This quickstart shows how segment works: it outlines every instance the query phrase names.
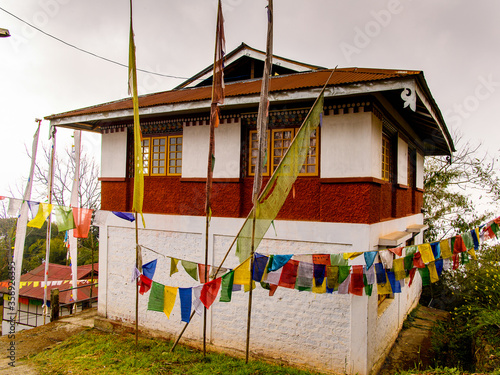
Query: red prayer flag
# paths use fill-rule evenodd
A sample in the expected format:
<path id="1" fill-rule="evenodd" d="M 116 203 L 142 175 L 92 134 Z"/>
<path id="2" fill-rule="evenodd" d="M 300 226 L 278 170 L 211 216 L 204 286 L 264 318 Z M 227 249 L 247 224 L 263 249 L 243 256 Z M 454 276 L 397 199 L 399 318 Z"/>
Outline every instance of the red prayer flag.
<path id="1" fill-rule="evenodd" d="M 313 254 L 312 256 L 314 265 L 315 264 L 322 264 L 326 266 L 331 266 L 330 254 Z"/>
<path id="2" fill-rule="evenodd" d="M 73 236 L 76 238 L 87 238 L 91 223 L 92 215 L 93 210 L 85 208 L 72 208 L 74 221 L 76 227 L 73 230 Z"/>
<path id="3" fill-rule="evenodd" d="M 204 284 L 201 291 L 200 296 L 200 300 L 208 310 L 216 298 L 221 285 L 221 278 L 217 278 L 213 280 Z"/>
<path id="4" fill-rule="evenodd" d="M 398 247 L 396 248 L 388 248 L 390 249 L 387 249 L 393 253 L 398 256 L 402 256 L 402 253 L 403 247 Z"/>
<path id="5" fill-rule="evenodd" d="M 218 10 L 216 32 L 216 37 L 215 60 L 213 72 L 213 88 L 212 103 L 224 104 L 224 70 L 225 43 L 224 24 L 224 20 L 222 10 L 221 1 L 219 0 L 218 5 Z"/>
<path id="6" fill-rule="evenodd" d="M 294 289 L 295 287 L 296 280 L 299 262 L 295 260 L 290 260 L 283 266 L 278 286 Z"/>
<path id="7" fill-rule="evenodd" d="M 209 281 L 210 265 L 207 265 L 206 271 L 205 269 L 205 265 L 203 264 L 198 264 L 198 271 L 200 283 L 204 284 L 205 283 Z M 205 279 L 205 270 L 206 272 L 207 277 Z"/>
<path id="8" fill-rule="evenodd" d="M 273 296 L 274 295 L 276 290 L 278 287 L 278 285 L 272 284 L 270 284 L 269 296 Z"/>
<path id="9" fill-rule="evenodd" d="M 145 276 L 141 274 L 139 280 L 138 278 L 138 283 L 140 286 L 139 293 L 142 295 L 150 290 L 150 289 L 152 285 L 152 280 Z"/>
<path id="10" fill-rule="evenodd" d="M 413 259 L 413 263 L 414 267 L 419 268 L 425 268 L 425 265 L 422 259 L 420 252 L 416 252 Z"/>
<path id="11" fill-rule="evenodd" d="M 460 256 L 457 252 L 457 254 L 453 254 L 453 268 L 452 266 L 453 270 L 459 269 L 458 268 L 460 264 Z"/>
<path id="12" fill-rule="evenodd" d="M 349 287 L 349 293 L 354 295 L 361 296 L 363 295 L 364 282 L 363 273 L 363 266 L 361 265 L 354 265 L 353 267 L 352 265 L 352 270 L 350 282 Z"/>
<path id="13" fill-rule="evenodd" d="M 491 239 L 496 237 L 494 232 L 490 225 L 485 230 L 484 235 L 485 233 L 485 239 Z"/>
<path id="14" fill-rule="evenodd" d="M 462 237 L 460 236 L 462 235 L 458 235 L 454 237 L 456 238 L 455 239 L 453 253 L 456 254 L 461 253 L 467 251 L 467 249 L 464 242 Z"/>
<path id="15" fill-rule="evenodd" d="M 410 278 L 408 286 L 411 286 L 412 283 L 415 275 L 416 273 L 416 268 L 412 268 L 409 272 Z"/>

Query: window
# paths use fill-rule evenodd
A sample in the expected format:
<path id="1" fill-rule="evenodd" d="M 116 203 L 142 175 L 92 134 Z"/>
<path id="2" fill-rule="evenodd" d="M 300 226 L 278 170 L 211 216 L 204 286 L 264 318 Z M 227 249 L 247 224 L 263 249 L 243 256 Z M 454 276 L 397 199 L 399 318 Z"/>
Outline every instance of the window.
<path id="1" fill-rule="evenodd" d="M 181 175 L 182 169 L 182 136 L 169 136 L 168 139 L 169 146 L 168 161 L 168 175 Z"/>
<path id="2" fill-rule="evenodd" d="M 156 137 L 147 138 L 143 138 L 142 143 L 142 147 L 144 171 L 144 175 L 149 176 L 181 175 L 182 171 L 182 135 L 178 135 L 174 136 Z"/>
<path id="3" fill-rule="evenodd" d="M 273 129 L 270 142 L 268 145 L 268 149 L 271 156 L 270 160 L 268 159 L 263 169 L 263 175 L 269 175 L 269 164 L 271 164 L 273 173 L 275 171 L 292 142 L 298 128 L 288 128 L 286 129 Z M 316 129 L 311 135 L 310 140 L 310 145 L 309 150 L 299 174 L 301 176 L 313 176 L 318 174 L 318 160 L 317 156 L 318 134 Z M 256 159 L 257 159 L 257 135 L 256 131 L 250 131 L 250 143 L 249 150 L 250 154 L 249 161 L 249 174 L 254 175 Z"/>
<path id="4" fill-rule="evenodd" d="M 249 166 L 249 174 L 254 176 L 255 172 L 255 166 L 257 161 L 258 149 L 258 144 L 257 131 L 255 130 L 250 131 L 249 144 L 250 156 L 249 161 L 250 159 Z M 269 175 L 269 158 L 267 157 L 265 161 L 265 165 L 263 166 L 262 175 L 267 176 Z M 267 150 L 269 150 L 269 131 L 267 131 L 267 135 L 268 145 Z"/>
<path id="5" fill-rule="evenodd" d="M 384 134 L 382 137 L 382 180 L 386 181 L 390 181 L 391 158 L 390 140 L 388 136 Z"/>
<path id="6" fill-rule="evenodd" d="M 149 164 L 150 144 L 150 138 L 143 138 L 143 139 L 141 143 L 143 159 L 143 173 L 145 176 L 149 175 Z M 136 156 L 132 157 L 135 158 L 135 157 Z"/>

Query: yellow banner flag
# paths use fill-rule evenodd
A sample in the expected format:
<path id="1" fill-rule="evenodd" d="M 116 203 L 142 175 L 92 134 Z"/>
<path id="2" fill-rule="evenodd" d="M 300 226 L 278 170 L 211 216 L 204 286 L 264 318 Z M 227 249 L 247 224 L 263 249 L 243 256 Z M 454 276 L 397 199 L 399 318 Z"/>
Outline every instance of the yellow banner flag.
<path id="1" fill-rule="evenodd" d="M 429 270 L 430 279 L 431 283 L 435 283 L 435 282 L 439 281 L 439 277 L 437 271 L 434 260 L 427 265 L 427 266 Z"/>
<path id="2" fill-rule="evenodd" d="M 30 221 L 27 224 L 28 227 L 34 227 L 40 229 L 52 210 L 53 206 L 52 204 L 42 203 L 40 203 L 38 209 L 37 215 Z"/>
<path id="3" fill-rule="evenodd" d="M 359 256 L 363 254 L 363 252 L 352 252 L 348 253 L 343 253 L 343 255 L 344 259 L 348 260 L 349 259 L 354 259 Z"/>
<path id="4" fill-rule="evenodd" d="M 164 289 L 164 308 L 163 310 L 167 317 L 169 318 L 175 304 L 175 302 L 178 290 L 178 287 L 165 286 Z"/>
<path id="5" fill-rule="evenodd" d="M 429 243 L 425 243 L 425 244 L 418 245 L 418 249 L 421 255 L 422 259 L 422 261 L 426 264 L 435 260 L 432 250 L 432 248 L 430 244 Z"/>
<path id="6" fill-rule="evenodd" d="M 392 293 L 392 289 L 389 281 L 388 281 L 384 284 L 377 284 L 377 292 L 379 295 L 390 294 Z"/>
<path id="7" fill-rule="evenodd" d="M 297 178 L 309 152 L 311 135 L 319 126 L 323 110 L 324 96 L 324 92 L 322 91 L 297 133 L 283 158 L 268 182 L 255 205 L 255 215 L 256 221 L 253 229 L 252 211 L 245 221 L 238 237 L 238 246 L 236 250 L 236 255 L 242 262 L 250 256 L 251 252 L 251 248 L 252 234 L 254 234 L 254 249 L 256 249 L 283 205 L 291 190 L 293 185 Z"/>
<path id="8" fill-rule="evenodd" d="M 441 255 L 443 259 L 449 258 L 453 255 L 451 250 L 450 245 L 449 239 L 445 239 L 440 241 L 440 245 Z"/>
<path id="9" fill-rule="evenodd" d="M 313 283 L 312 292 L 317 294 L 321 294 L 326 293 L 326 286 L 327 278 L 325 277 L 322 284 L 320 285 L 316 285 L 316 279 L 313 279 Z"/>
<path id="10" fill-rule="evenodd" d="M 250 285 L 251 276 L 250 271 L 250 264 L 251 258 L 249 258 L 241 264 L 236 268 L 234 270 L 234 277 L 233 284 L 244 285 Z"/>
<path id="11" fill-rule="evenodd" d="M 142 214 L 144 191 L 144 166 L 142 150 L 142 135 L 139 117 L 139 106 L 137 86 L 136 59 L 134 36 L 132 21 L 132 14 L 131 12 L 130 25 L 129 56 L 129 84 L 128 82 L 129 92 L 132 96 L 133 106 L 134 130 L 134 189 L 132 210 L 137 213 L 141 214 L 143 225 L 145 227 L 144 218 Z"/>

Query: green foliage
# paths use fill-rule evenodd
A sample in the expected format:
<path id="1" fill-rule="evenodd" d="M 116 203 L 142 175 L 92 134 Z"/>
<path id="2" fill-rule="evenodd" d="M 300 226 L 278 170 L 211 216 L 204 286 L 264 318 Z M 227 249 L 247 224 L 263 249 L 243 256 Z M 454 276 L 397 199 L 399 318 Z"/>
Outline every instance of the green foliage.
<path id="1" fill-rule="evenodd" d="M 482 249 L 478 251 L 478 260 L 469 262 L 458 269 L 447 273 L 444 277 L 441 286 L 451 298 L 445 301 L 445 307 L 451 311 L 452 315 L 451 321 L 442 323 L 437 326 L 434 333 L 433 348 L 436 353 L 436 365 L 443 366 L 454 366 L 458 365 L 468 371 L 480 371 L 489 370 L 490 361 L 500 365 L 500 357 L 495 353 L 500 346 L 500 246 L 491 246 L 483 245 Z M 484 358 L 479 359 L 477 355 L 485 352 L 485 348 L 478 347 L 483 341 L 492 346 L 489 354 Z M 492 365 L 492 370 L 497 365 Z"/>
<path id="2" fill-rule="evenodd" d="M 478 213 L 477 206 L 478 200 L 471 197 L 470 192 L 474 191 L 479 195 L 481 200 L 500 201 L 500 180 L 497 174 L 497 169 L 493 161 L 489 161 L 486 156 L 478 158 L 478 147 L 474 148 L 467 142 L 453 157 L 451 164 L 448 158 L 440 157 L 427 157 L 425 161 L 424 180 L 424 187 L 425 191 L 424 198 L 425 222 L 429 227 L 425 234 L 425 242 L 435 241 L 449 235 L 461 233 L 474 228 L 484 223 L 492 215 L 488 212 Z"/>
<path id="3" fill-rule="evenodd" d="M 205 358 L 201 352 L 183 346 L 178 344 L 174 353 L 170 353 L 172 342 L 157 338 L 140 338 L 136 349 L 134 335 L 116 335 L 102 332 L 92 329 L 70 338 L 49 350 L 40 353 L 32 359 L 45 375 L 66 373 L 90 375 L 95 374 L 192 374 L 200 375 L 225 374 L 267 374 L 284 374 L 297 375 L 318 374 L 288 367 L 257 361 L 251 361 L 246 365 L 243 360 L 222 354 L 208 353 Z"/>

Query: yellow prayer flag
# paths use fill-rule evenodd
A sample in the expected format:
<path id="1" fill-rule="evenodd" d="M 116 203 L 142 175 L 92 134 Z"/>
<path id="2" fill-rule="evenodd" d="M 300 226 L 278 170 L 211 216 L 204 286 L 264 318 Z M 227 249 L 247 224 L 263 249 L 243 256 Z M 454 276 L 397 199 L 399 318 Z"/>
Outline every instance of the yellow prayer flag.
<path id="1" fill-rule="evenodd" d="M 353 259 L 363 254 L 363 252 L 351 252 L 349 253 L 343 253 L 344 260 L 345 259 Z"/>
<path id="2" fill-rule="evenodd" d="M 130 24 L 129 55 L 129 94 L 132 94 L 134 125 L 134 189 L 132 210 L 141 214 L 143 225 L 145 228 L 145 221 L 142 213 L 144 192 L 144 169 L 142 149 L 142 135 L 139 117 L 139 107 L 137 87 L 136 58 L 134 36 L 132 21 L 132 15 L 131 13 Z"/>
<path id="3" fill-rule="evenodd" d="M 432 248 L 430 244 L 429 243 L 425 243 L 425 244 L 418 245 L 418 249 L 421 255 L 422 259 L 422 261 L 426 264 L 431 262 L 435 260 L 432 250 Z"/>
<path id="4" fill-rule="evenodd" d="M 244 285 L 244 291 L 245 293 L 250 291 L 250 283 Z M 256 285 L 255 281 L 252 280 L 252 289 L 253 291 L 256 287 Z"/>
<path id="5" fill-rule="evenodd" d="M 390 294 L 392 293 L 392 289 L 389 281 L 388 281 L 384 284 L 377 284 L 377 292 L 379 295 Z"/>
<path id="6" fill-rule="evenodd" d="M 469 251 L 468 249 L 468 252 L 472 258 L 473 260 L 477 260 L 478 259 L 476 253 L 474 249 L 470 249 Z"/>
<path id="7" fill-rule="evenodd" d="M 322 284 L 318 286 L 316 284 L 316 279 L 313 279 L 313 283 L 312 292 L 314 293 L 321 294 L 326 293 L 326 284 L 327 278 L 325 277 Z"/>
<path id="8" fill-rule="evenodd" d="M 440 241 L 440 245 L 441 255 L 443 259 L 450 258 L 453 256 L 450 246 L 449 239 L 445 239 L 445 240 Z"/>
<path id="9" fill-rule="evenodd" d="M 178 291 L 178 287 L 165 286 L 164 289 L 164 308 L 163 310 L 167 317 L 169 318 L 175 304 L 176 296 Z"/>
<path id="10" fill-rule="evenodd" d="M 27 223 L 27 226 L 32 227 L 34 227 L 40 229 L 52 210 L 53 206 L 52 204 L 42 203 L 39 204 L 37 215 L 32 219 L 32 220 Z"/>
<path id="11" fill-rule="evenodd" d="M 250 271 L 250 264 L 251 258 L 248 258 L 247 260 L 242 263 L 236 268 L 234 270 L 234 279 L 233 284 L 244 285 L 250 285 L 251 276 Z"/>
<path id="12" fill-rule="evenodd" d="M 404 258 L 398 258 L 393 261 L 393 267 L 396 281 L 397 280 L 398 281 L 404 279 L 406 275 L 404 267 Z"/>
<path id="13" fill-rule="evenodd" d="M 178 272 L 178 267 L 177 267 L 179 260 L 180 259 L 172 258 L 171 259 L 170 272 L 170 276 L 171 276 L 177 272 Z"/>
<path id="14" fill-rule="evenodd" d="M 435 283 L 435 282 L 439 281 L 439 277 L 437 271 L 434 260 L 427 265 L 427 266 L 429 270 L 430 279 L 431 283 Z"/>

